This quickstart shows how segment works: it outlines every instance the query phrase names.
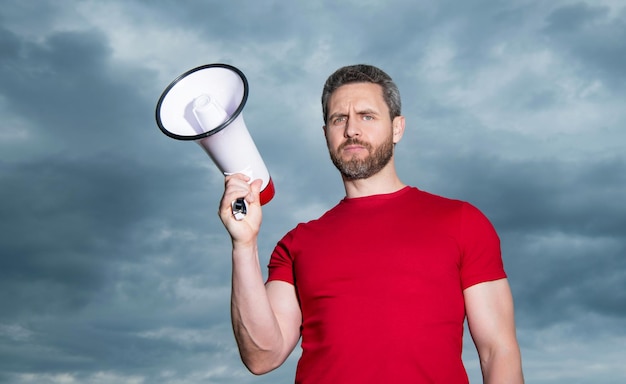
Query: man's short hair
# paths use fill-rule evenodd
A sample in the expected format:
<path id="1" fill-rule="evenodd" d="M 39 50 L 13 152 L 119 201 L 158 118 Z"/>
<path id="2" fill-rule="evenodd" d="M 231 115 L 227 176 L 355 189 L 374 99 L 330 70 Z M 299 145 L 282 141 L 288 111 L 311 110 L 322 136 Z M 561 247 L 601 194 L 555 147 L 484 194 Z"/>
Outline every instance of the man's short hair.
<path id="1" fill-rule="evenodd" d="M 389 75 L 380 69 L 374 66 L 365 64 L 357 64 L 340 68 L 330 75 L 325 83 L 321 99 L 324 122 L 326 125 L 328 116 L 328 101 L 333 92 L 343 85 L 354 83 L 372 83 L 380 85 L 383 91 L 383 98 L 389 109 L 391 120 L 401 115 L 401 100 L 398 88 Z"/>

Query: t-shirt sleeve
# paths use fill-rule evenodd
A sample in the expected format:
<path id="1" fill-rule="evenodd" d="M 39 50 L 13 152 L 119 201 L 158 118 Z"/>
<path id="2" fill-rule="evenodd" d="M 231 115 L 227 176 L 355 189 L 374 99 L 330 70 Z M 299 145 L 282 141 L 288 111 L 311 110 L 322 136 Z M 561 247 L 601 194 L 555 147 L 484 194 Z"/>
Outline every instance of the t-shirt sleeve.
<path id="1" fill-rule="evenodd" d="M 507 277 L 504 268 L 501 255 L 500 241 L 495 229 L 486 216 L 475 207 L 468 203 L 464 203 L 462 209 L 461 232 L 462 244 L 461 278 L 462 288 L 465 289 L 479 283 L 496 280 Z"/>
<path id="2" fill-rule="evenodd" d="M 275 280 L 284 281 L 295 285 L 292 252 L 292 246 L 294 239 L 294 235 L 295 229 L 286 234 L 277 244 L 271 255 L 268 267 L 268 277 L 267 282 Z"/>

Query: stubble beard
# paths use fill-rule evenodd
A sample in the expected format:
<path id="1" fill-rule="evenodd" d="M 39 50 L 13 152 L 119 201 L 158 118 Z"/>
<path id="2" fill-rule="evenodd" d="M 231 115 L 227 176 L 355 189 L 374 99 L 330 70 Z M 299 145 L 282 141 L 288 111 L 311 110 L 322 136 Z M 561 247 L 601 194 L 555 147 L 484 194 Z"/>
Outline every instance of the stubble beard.
<path id="1" fill-rule="evenodd" d="M 393 155 L 393 140 L 391 136 L 377 147 L 373 148 L 371 144 L 363 142 L 357 139 L 349 139 L 345 142 L 336 150 L 329 151 L 332 162 L 340 172 L 344 179 L 351 180 L 365 179 L 374 175 L 383 169 L 389 162 Z M 342 150 L 349 145 L 361 145 L 368 151 L 369 155 L 364 158 L 360 158 L 356 155 L 345 161 L 341 156 Z"/>

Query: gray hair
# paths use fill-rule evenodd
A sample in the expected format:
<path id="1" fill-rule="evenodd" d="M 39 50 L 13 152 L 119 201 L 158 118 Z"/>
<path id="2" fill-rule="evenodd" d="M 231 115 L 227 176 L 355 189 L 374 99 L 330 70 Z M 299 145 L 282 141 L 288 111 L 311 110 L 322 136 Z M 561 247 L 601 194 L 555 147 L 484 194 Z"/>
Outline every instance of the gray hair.
<path id="1" fill-rule="evenodd" d="M 354 83 L 372 83 L 380 85 L 383 91 L 383 98 L 389 109 L 391 120 L 401 115 L 401 100 L 398 88 L 389 75 L 380 69 L 374 66 L 363 64 L 356 64 L 358 65 L 345 66 L 336 70 L 333 74 L 329 76 L 324 86 L 321 98 L 324 122 L 326 125 L 328 114 L 328 101 L 333 92 L 343 85 Z"/>

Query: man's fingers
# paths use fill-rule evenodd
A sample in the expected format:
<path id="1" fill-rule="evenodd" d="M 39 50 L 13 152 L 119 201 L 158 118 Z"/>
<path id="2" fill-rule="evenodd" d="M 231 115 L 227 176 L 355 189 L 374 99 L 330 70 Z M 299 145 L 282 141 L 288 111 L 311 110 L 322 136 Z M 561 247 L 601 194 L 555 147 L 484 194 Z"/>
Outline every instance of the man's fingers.
<path id="1" fill-rule="evenodd" d="M 250 185 L 250 190 L 249 197 L 251 198 L 246 200 L 252 203 L 256 201 L 260 201 L 259 197 L 262 184 L 263 181 L 260 179 L 255 179 Z"/>
<path id="2" fill-rule="evenodd" d="M 250 182 L 250 177 L 243 174 L 232 174 L 225 177 L 225 189 L 220 208 L 221 215 L 225 217 L 232 214 L 233 210 L 233 205 L 238 199 L 242 198 L 249 204 L 259 203 L 260 201 L 259 195 L 263 180 L 259 179 Z"/>

